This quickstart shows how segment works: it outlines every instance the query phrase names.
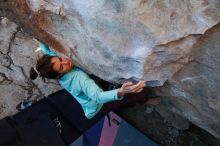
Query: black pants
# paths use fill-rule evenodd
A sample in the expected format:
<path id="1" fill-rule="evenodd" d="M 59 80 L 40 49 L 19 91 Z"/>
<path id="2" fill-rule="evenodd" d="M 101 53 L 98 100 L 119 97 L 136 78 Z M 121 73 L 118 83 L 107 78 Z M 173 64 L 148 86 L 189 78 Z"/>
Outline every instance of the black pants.
<path id="1" fill-rule="evenodd" d="M 135 103 L 142 103 L 146 102 L 149 98 L 152 98 L 156 96 L 154 94 L 150 94 L 150 92 L 146 92 L 150 90 L 145 89 L 147 90 L 140 92 L 142 93 L 130 94 L 126 95 L 122 100 L 112 101 L 114 102 L 105 103 L 100 111 L 101 112 L 107 113 L 111 111 L 116 111 L 121 109 L 127 107 L 135 105 Z"/>
<path id="2" fill-rule="evenodd" d="M 143 91 L 139 93 L 129 94 L 125 95 L 123 99 L 121 100 L 114 101 L 107 103 L 104 104 L 102 108 L 98 114 L 105 114 L 111 111 L 121 110 L 120 109 L 122 108 L 134 105 L 136 103 L 142 103 L 146 102 L 149 98 L 155 97 L 155 96 L 154 92 L 150 89 L 145 87 Z M 90 76 L 96 83 L 97 84 L 104 90 L 109 90 L 111 85 L 110 83 L 99 78 L 95 76 Z M 121 87 L 121 85 L 117 85 L 117 88 Z"/>

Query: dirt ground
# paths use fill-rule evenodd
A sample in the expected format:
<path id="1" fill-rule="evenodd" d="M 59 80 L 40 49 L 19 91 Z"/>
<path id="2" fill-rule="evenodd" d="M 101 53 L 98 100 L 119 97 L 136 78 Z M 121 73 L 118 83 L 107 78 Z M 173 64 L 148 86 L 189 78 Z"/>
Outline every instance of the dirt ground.
<path id="1" fill-rule="evenodd" d="M 125 108 L 119 111 L 119 114 L 131 124 L 157 143 L 161 146 L 220 146 L 220 139 L 217 139 L 207 132 L 196 126 L 192 124 L 191 123 L 189 129 L 185 130 L 179 130 L 175 128 L 169 123 L 160 116 L 155 110 L 149 114 L 146 114 L 145 109 L 146 107 L 142 105 L 138 104 L 137 104 L 133 107 L 131 107 Z"/>

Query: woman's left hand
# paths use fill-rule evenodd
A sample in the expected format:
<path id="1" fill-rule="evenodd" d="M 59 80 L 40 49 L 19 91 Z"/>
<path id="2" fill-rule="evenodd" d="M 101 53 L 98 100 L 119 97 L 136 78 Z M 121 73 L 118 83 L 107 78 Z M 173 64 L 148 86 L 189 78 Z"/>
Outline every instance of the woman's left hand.
<path id="1" fill-rule="evenodd" d="M 142 91 L 145 86 L 145 82 L 144 81 L 140 81 L 136 84 L 134 84 L 130 82 L 124 83 L 120 89 L 119 87 L 118 94 L 119 96 L 123 96 L 128 93 L 138 93 Z"/>

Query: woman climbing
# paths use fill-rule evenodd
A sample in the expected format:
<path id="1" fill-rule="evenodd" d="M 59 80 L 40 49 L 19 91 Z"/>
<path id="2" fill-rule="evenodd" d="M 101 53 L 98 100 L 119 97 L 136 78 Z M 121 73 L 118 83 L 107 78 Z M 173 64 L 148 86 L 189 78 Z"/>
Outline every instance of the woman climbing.
<path id="1" fill-rule="evenodd" d="M 108 91 L 104 91 L 81 69 L 75 66 L 73 62 L 69 59 L 64 57 L 58 57 L 56 53 L 50 50 L 47 45 L 41 43 L 40 48 L 44 55 L 38 60 L 36 66 L 31 68 L 30 72 L 30 76 L 32 80 L 36 79 L 39 75 L 44 81 L 45 78 L 52 79 L 57 79 L 62 87 L 66 90 L 79 102 L 82 107 L 86 117 L 90 119 L 95 116 L 99 112 L 108 112 L 110 111 L 126 105 L 132 104 L 135 102 L 143 102 L 143 101 L 147 104 L 151 104 L 155 105 L 160 102 L 160 98 L 148 99 L 147 98 L 131 97 L 131 98 L 124 96 L 131 93 L 138 93 L 142 91 L 145 85 L 144 81 L 140 81 L 136 84 L 132 84 L 131 82 L 124 83 L 121 88 L 115 89 Z M 110 102 L 115 101 L 117 102 Z"/>

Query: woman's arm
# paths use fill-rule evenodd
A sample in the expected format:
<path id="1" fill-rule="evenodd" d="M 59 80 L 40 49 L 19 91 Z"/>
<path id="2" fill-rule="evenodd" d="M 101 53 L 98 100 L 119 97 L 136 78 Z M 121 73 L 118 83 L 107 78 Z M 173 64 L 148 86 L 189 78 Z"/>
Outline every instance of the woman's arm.
<path id="1" fill-rule="evenodd" d="M 108 91 L 104 91 L 93 81 L 95 80 L 90 79 L 88 75 L 84 73 L 80 76 L 79 80 L 79 85 L 82 90 L 86 96 L 87 96 L 91 99 L 96 101 L 99 103 L 104 103 L 116 100 L 121 100 L 126 93 L 137 93 L 142 91 L 144 86 L 144 82 L 142 81 L 141 81 L 137 84 L 133 85 L 132 83 L 127 83 L 123 84 L 121 88 L 113 90 Z"/>
<path id="2" fill-rule="evenodd" d="M 49 46 L 43 43 L 40 43 L 39 46 L 41 50 L 44 55 L 55 56 L 57 56 L 56 52 L 53 51 L 48 47 Z"/>
<path id="3" fill-rule="evenodd" d="M 79 81 L 79 85 L 83 93 L 91 99 L 99 103 L 104 103 L 116 100 L 119 100 L 123 98 L 123 97 L 118 96 L 118 89 L 113 90 L 109 91 L 103 91 L 91 78 L 90 79 L 88 75 L 84 74 L 83 74 L 81 75 L 80 76 L 80 77 L 78 81 Z"/>

